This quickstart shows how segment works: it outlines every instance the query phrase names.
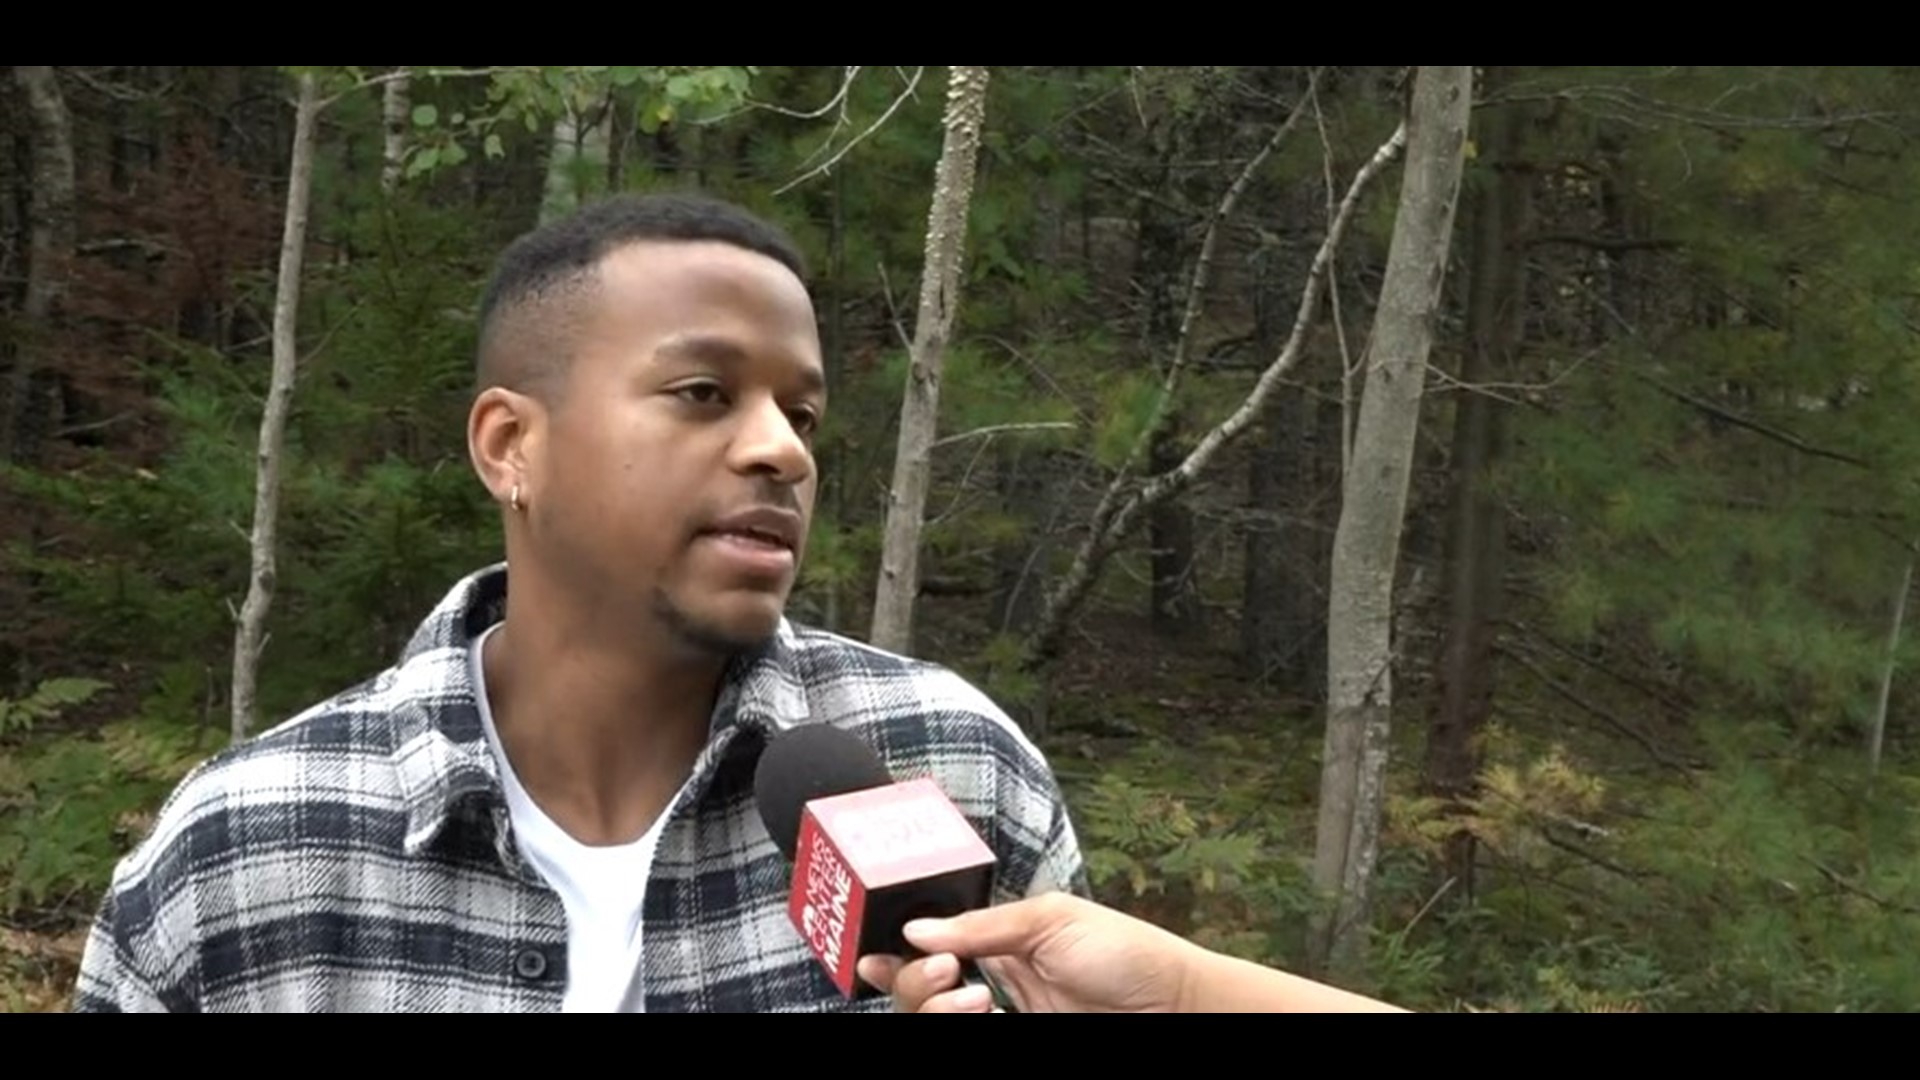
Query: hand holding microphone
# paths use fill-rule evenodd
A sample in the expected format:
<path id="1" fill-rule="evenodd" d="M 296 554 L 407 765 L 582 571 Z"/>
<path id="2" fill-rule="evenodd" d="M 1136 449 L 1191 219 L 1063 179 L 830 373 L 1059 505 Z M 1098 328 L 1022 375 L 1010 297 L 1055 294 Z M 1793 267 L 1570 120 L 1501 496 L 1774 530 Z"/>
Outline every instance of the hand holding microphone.
<path id="1" fill-rule="evenodd" d="M 1030 1012 L 1406 1012 L 1398 1007 L 1203 948 L 1143 921 L 1069 893 L 1052 893 L 946 918 L 916 922 L 904 928 L 908 941 L 931 956 L 906 962 L 894 957 L 866 957 L 859 966 L 864 979 L 892 994 L 902 1012 L 988 1012 L 991 1006 L 973 989 L 955 986 L 950 965 L 954 957 L 979 958 Z"/>
<path id="2" fill-rule="evenodd" d="M 863 996 L 855 968 L 860 958 L 871 954 L 918 956 L 900 930 L 910 920 L 954 916 L 990 904 L 996 858 L 963 815 L 931 780 L 895 782 L 871 747 L 846 731 L 822 725 L 799 728 L 776 737 L 763 753 L 755 777 L 755 798 L 767 831 L 794 868 L 789 904 L 790 919 L 845 997 Z"/>
<path id="3" fill-rule="evenodd" d="M 891 994 L 902 1012 L 1405 1012 L 1395 1006 L 1202 948 L 1158 927 L 1069 893 L 1051 893 L 990 907 L 995 858 L 956 807 L 928 779 L 896 783 L 872 749 L 847 731 L 820 726 L 799 728 L 776 738 L 763 754 L 755 777 L 756 799 L 768 832 L 794 867 L 789 916 L 841 992 L 850 999 L 875 992 Z"/>
<path id="4" fill-rule="evenodd" d="M 892 993 L 902 1012 L 989 1012 L 993 1005 L 974 989 L 957 985 L 952 975 L 956 958 L 977 958 L 992 965 L 996 978 L 1030 1012 L 1189 1012 L 1190 982 L 1206 951 L 1164 930 L 1067 893 L 1051 893 L 988 909 L 965 912 L 953 918 L 918 921 L 905 928 L 906 940 L 929 957 L 911 960 L 890 956 L 868 956 L 859 965 L 863 979 Z"/>

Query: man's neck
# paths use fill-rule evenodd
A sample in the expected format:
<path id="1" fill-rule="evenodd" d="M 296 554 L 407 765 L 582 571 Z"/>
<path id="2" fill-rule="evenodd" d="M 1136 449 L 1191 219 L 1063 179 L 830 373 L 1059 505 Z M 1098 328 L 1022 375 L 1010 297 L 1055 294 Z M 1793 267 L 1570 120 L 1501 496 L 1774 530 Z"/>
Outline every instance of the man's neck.
<path id="1" fill-rule="evenodd" d="M 501 743 L 522 786 L 548 817 L 582 844 L 601 846 L 631 842 L 646 832 L 681 787 L 706 740 L 724 662 L 716 657 L 690 662 L 684 653 L 619 637 L 568 629 L 562 621 L 516 612 L 510 600 L 506 621 L 488 637 L 483 650 L 487 695 Z"/>

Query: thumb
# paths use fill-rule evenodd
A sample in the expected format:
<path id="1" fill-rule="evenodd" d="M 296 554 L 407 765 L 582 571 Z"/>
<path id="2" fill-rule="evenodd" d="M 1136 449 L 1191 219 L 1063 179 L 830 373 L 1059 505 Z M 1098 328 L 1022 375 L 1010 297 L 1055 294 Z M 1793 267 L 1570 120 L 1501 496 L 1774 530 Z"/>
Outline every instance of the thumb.
<path id="1" fill-rule="evenodd" d="M 1044 911 L 1032 898 L 1008 904 L 971 911 L 949 918 L 912 920 L 903 927 L 903 934 L 915 947 L 928 953 L 950 953 L 961 956 L 1025 954 L 1038 943 L 1047 924 Z"/>

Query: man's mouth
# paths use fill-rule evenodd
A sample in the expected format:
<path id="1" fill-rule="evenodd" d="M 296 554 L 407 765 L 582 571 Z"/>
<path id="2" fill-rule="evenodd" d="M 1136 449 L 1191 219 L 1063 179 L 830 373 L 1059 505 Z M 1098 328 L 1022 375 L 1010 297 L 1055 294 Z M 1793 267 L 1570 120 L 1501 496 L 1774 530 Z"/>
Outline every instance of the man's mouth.
<path id="1" fill-rule="evenodd" d="M 712 530 L 705 535 L 725 538 L 772 550 L 792 551 L 792 545 L 779 536 L 766 532 L 750 529 L 730 529 L 726 530 Z"/>
<path id="2" fill-rule="evenodd" d="M 769 508 L 759 508 L 733 514 L 710 525 L 702 531 L 702 535 L 724 538 L 759 550 L 796 552 L 800 538 L 801 526 L 799 516 L 793 512 Z"/>

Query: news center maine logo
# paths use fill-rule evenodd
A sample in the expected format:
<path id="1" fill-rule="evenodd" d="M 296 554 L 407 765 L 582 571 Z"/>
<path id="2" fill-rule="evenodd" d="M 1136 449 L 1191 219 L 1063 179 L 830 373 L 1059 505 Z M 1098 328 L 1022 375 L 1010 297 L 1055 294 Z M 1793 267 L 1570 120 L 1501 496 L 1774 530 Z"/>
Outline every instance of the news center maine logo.
<path id="1" fill-rule="evenodd" d="M 822 834 L 816 832 L 812 835 L 805 886 L 805 900 L 801 919 L 803 932 L 814 952 L 836 973 L 840 968 L 853 883 L 851 872 Z"/>

